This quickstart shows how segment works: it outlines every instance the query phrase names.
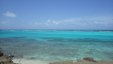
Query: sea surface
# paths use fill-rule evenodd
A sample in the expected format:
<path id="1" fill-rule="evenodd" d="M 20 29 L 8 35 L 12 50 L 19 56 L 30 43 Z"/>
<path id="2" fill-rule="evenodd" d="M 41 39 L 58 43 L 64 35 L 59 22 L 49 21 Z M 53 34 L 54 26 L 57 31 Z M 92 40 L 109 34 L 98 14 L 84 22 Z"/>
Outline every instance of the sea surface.
<path id="1" fill-rule="evenodd" d="M 68 60 L 77 60 L 81 59 L 85 57 L 91 57 L 96 59 L 97 60 L 113 60 L 113 31 L 85 31 L 67 30 L 0 30 L 0 48 L 2 48 L 4 52 L 9 54 L 15 55 L 15 57 L 20 57 L 30 59 L 47 60 L 51 61 Z"/>

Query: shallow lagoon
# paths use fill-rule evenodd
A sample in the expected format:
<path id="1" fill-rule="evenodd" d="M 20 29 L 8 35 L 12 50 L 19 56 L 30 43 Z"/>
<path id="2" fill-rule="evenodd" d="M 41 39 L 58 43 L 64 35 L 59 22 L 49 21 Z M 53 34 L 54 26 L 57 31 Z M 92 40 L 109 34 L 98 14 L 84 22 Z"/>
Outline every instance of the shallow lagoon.
<path id="1" fill-rule="evenodd" d="M 32 59 L 56 61 L 63 60 L 78 60 L 84 57 L 92 57 L 98 60 L 113 60 L 113 31 L 83 31 L 65 30 L 0 30 L 0 47 L 3 48 L 4 51 L 8 51 L 5 53 L 9 53 L 13 54 L 18 57 L 21 56 L 28 59 Z"/>

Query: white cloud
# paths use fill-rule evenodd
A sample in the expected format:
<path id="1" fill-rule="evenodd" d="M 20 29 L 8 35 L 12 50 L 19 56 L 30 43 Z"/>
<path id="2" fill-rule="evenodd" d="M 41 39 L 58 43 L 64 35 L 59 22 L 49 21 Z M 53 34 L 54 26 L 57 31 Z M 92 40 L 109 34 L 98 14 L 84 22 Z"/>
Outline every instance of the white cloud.
<path id="1" fill-rule="evenodd" d="M 57 21 L 52 21 L 52 23 L 57 25 L 58 24 L 60 23 Z"/>
<path id="2" fill-rule="evenodd" d="M 47 22 L 44 23 L 47 25 L 51 24 L 56 25 L 60 23 L 57 21 L 48 19 Z"/>
<path id="3" fill-rule="evenodd" d="M 5 16 L 14 18 L 15 16 L 16 18 L 16 14 L 12 12 L 8 11 L 7 10 L 4 14 Z"/>

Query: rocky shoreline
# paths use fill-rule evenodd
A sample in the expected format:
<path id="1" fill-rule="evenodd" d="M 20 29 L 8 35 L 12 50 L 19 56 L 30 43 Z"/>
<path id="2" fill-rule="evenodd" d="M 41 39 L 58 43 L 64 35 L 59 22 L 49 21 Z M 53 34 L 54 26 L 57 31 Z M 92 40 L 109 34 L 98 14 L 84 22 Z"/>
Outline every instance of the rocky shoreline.
<path id="1" fill-rule="evenodd" d="M 13 57 L 15 56 L 11 55 L 7 55 L 2 51 L 0 49 L 0 64 L 18 64 L 13 62 Z"/>
<path id="2" fill-rule="evenodd" d="M 93 60 L 95 59 L 88 57 L 83 58 L 82 60 L 74 61 L 66 61 L 58 62 L 48 63 L 51 64 L 113 64 L 113 61 L 101 61 Z"/>
<path id="3" fill-rule="evenodd" d="M 12 58 L 15 56 L 11 55 L 8 55 L 6 54 L 2 51 L 0 51 L 0 64 L 19 64 L 19 63 L 24 64 L 113 64 L 113 61 L 98 61 L 90 57 L 86 57 L 81 60 L 75 61 L 60 61 L 56 62 L 48 61 L 50 62 L 45 61 L 35 60 L 29 60 L 25 59 L 27 60 L 24 59 L 20 62 L 18 63 L 18 60 Z"/>

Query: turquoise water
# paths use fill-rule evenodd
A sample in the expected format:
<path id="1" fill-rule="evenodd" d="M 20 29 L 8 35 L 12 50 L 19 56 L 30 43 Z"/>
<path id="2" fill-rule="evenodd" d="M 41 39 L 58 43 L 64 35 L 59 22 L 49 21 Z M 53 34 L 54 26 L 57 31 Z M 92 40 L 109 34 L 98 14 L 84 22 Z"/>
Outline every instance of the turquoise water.
<path id="1" fill-rule="evenodd" d="M 113 31 L 83 31 L 65 30 L 0 30 L 0 48 L 1 48 L 7 53 L 9 53 L 15 55 L 16 57 L 23 56 L 25 58 L 31 59 L 48 60 L 58 61 L 61 60 L 76 60 L 80 59 L 84 57 L 92 57 L 98 60 L 113 60 Z"/>

